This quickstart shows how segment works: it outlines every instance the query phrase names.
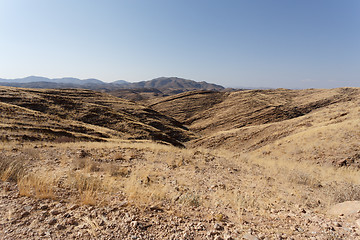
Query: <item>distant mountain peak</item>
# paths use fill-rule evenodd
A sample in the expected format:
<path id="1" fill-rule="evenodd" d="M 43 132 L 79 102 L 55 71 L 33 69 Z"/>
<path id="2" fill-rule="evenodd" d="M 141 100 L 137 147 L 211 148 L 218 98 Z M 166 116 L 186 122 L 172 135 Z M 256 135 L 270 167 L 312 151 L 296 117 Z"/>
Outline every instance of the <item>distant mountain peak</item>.
<path id="1" fill-rule="evenodd" d="M 130 83 L 124 80 L 117 80 L 110 83 L 115 84 L 128 84 Z"/>
<path id="2" fill-rule="evenodd" d="M 193 80 L 186 79 L 178 77 L 160 77 L 150 80 L 131 83 L 124 80 L 119 80 L 109 83 L 102 82 L 101 80 L 91 78 L 82 80 L 73 77 L 53 78 L 53 79 L 37 76 L 27 76 L 29 77 L 14 79 L 0 79 L 0 85 L 7 86 L 30 88 L 80 88 L 96 90 L 103 89 L 113 90 L 117 88 L 122 89 L 158 89 L 167 94 L 171 94 L 194 90 L 213 90 L 220 91 L 224 89 L 222 86 L 205 82 L 205 81 L 198 82 Z"/>

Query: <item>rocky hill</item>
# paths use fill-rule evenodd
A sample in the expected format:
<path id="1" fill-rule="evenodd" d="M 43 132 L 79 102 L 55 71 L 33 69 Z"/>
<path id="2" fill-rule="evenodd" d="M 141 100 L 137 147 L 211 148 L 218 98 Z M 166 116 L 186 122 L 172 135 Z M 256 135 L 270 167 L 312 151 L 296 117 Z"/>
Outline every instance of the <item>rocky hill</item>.
<path id="1" fill-rule="evenodd" d="M 131 83 L 123 85 L 121 85 L 125 88 L 133 88 L 137 89 L 142 88 L 147 88 L 166 89 L 170 89 L 177 90 L 175 89 L 194 90 L 199 89 L 206 90 L 221 90 L 225 89 L 220 85 L 212 84 L 204 82 L 198 82 L 191 80 L 184 79 L 175 77 L 161 77 L 159 78 L 153 79 L 148 81 L 144 81 L 135 83 Z"/>
<path id="2" fill-rule="evenodd" d="M 96 79 L 88 79 L 82 80 L 75 78 L 59 78 L 51 79 L 43 77 L 31 76 L 30 77 L 15 79 L 0 79 L 0 86 L 7 86 L 27 88 L 39 88 L 48 89 L 52 88 L 61 89 L 71 88 L 84 89 L 88 89 L 106 92 L 112 95 L 132 100 L 142 100 L 161 96 L 172 95 L 187 91 L 196 90 L 223 90 L 224 88 L 219 85 L 202 82 L 198 82 L 181 78 L 173 77 L 162 77 L 146 81 L 132 83 L 122 80 L 115 81 L 111 83 L 107 83 Z"/>
<path id="3" fill-rule="evenodd" d="M 252 90 L 232 92 L 190 92 L 163 98 L 151 100 L 148 105 L 158 111 L 173 117 L 187 126 L 201 137 L 193 141 L 191 145 L 217 149 L 222 148 L 235 151 L 252 151 L 256 149 L 261 152 L 271 148 L 278 149 L 275 145 L 280 143 L 283 149 L 295 148 L 300 153 L 291 157 L 298 159 L 314 159 L 318 162 L 325 162 L 336 163 L 351 157 L 352 164 L 359 165 L 360 161 L 357 157 L 358 148 L 349 146 L 355 146 L 360 139 L 356 128 L 346 126 L 356 126 L 360 110 L 359 106 L 360 92 L 359 88 L 339 88 L 337 89 L 319 89 L 297 90 L 278 89 L 274 90 Z M 315 154 L 311 154 L 306 141 L 315 141 L 322 142 Z M 331 143 L 333 139 L 339 139 L 337 150 L 332 150 L 336 143 Z M 345 139 L 349 144 L 343 147 L 339 147 Z M 275 154 L 276 150 L 271 150 L 271 154 Z M 339 133 L 333 130 L 339 128 Z"/>
<path id="4" fill-rule="evenodd" d="M 114 138 L 129 139 L 139 139 L 160 140 L 176 145 L 182 145 L 182 143 L 191 139 L 192 135 L 184 126 L 177 121 L 173 119 L 141 105 L 103 93 L 87 90 L 77 90 L 73 89 L 65 90 L 43 90 L 0 87 L 1 124 L 2 136 L 5 140 L 39 140 L 44 141 L 55 140 L 61 137 L 67 137 L 74 140 L 80 139 L 89 139 L 103 141 Z"/>

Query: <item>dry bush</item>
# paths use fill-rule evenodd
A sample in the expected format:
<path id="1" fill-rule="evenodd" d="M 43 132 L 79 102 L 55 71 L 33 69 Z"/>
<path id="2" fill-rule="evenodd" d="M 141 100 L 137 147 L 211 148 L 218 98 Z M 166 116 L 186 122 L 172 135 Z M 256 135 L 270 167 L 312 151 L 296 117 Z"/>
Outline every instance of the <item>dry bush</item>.
<path id="1" fill-rule="evenodd" d="M 99 164 L 91 160 L 90 158 L 86 157 L 82 157 L 77 158 L 74 158 L 72 162 L 72 164 L 74 168 L 74 170 L 80 170 L 84 169 L 89 172 L 96 172 L 100 171 L 100 167 Z"/>
<path id="2" fill-rule="evenodd" d="M 286 201 L 292 201 L 311 208 L 316 208 L 320 211 L 326 211 L 326 209 L 334 204 L 345 201 L 360 200 L 360 171 L 349 168 L 339 168 L 332 166 L 323 166 L 307 161 L 306 162 L 294 161 L 286 158 L 286 154 L 283 158 L 274 158 L 266 156 L 262 158 L 255 154 L 256 158 L 252 157 L 250 158 L 251 162 L 255 162 L 260 165 L 265 167 L 267 175 L 274 179 L 274 187 L 282 190 L 282 198 Z"/>
<path id="3" fill-rule="evenodd" d="M 87 216 L 83 218 L 84 222 L 88 225 L 89 228 L 87 229 L 89 233 L 90 234 L 95 238 L 97 238 L 97 231 L 101 230 L 100 229 L 99 225 L 96 221 L 95 219 L 91 219 Z"/>
<path id="4" fill-rule="evenodd" d="M 22 178 L 25 174 L 27 170 L 26 165 L 26 161 L 23 159 L 19 157 L 18 159 L 14 159 L 11 157 L 6 156 L 2 155 L 0 155 L 0 179 L 3 181 L 17 181 Z"/>
<path id="5" fill-rule="evenodd" d="M 115 177 L 127 177 L 129 176 L 131 172 L 131 168 L 128 166 L 121 166 L 115 163 L 110 163 L 112 164 L 108 164 L 107 167 L 104 167 L 104 171 L 109 173 L 110 176 Z"/>
<path id="6" fill-rule="evenodd" d="M 96 206 L 98 199 L 97 201 L 98 196 L 97 192 L 93 189 L 88 189 L 90 190 L 85 190 L 80 192 L 79 200 L 81 204 L 94 206 L 95 204 Z"/>
<path id="7" fill-rule="evenodd" d="M 67 184 L 70 188 L 75 190 L 78 194 L 78 199 L 81 204 L 88 205 L 96 205 L 102 203 L 107 195 L 109 195 L 112 183 L 105 183 L 105 181 L 96 176 L 92 176 L 86 173 L 78 172 L 70 172 L 68 175 Z"/>
<path id="8" fill-rule="evenodd" d="M 300 170 L 296 169 L 293 170 L 289 172 L 289 180 L 294 183 L 298 184 L 307 185 L 313 187 L 322 187 L 321 182 L 316 178 L 312 172 L 304 172 Z"/>
<path id="9" fill-rule="evenodd" d="M 201 204 L 200 195 L 199 195 L 195 193 L 186 193 L 182 195 L 181 195 L 178 201 L 179 201 L 179 203 L 185 204 L 194 207 L 199 207 Z"/>
<path id="10" fill-rule="evenodd" d="M 346 201 L 360 201 L 360 185 L 358 184 L 351 183 L 347 182 L 337 182 L 335 181 L 328 186 L 330 196 L 332 196 L 334 202 L 336 203 L 340 203 Z"/>
<path id="11" fill-rule="evenodd" d="M 124 193 L 137 205 L 141 206 L 142 205 L 147 205 L 162 201 L 171 200 L 173 195 L 172 189 L 166 184 L 155 180 L 156 173 L 152 172 L 151 174 L 149 170 L 144 170 L 145 168 L 139 168 L 135 169 L 131 172 L 130 176 L 122 181 Z"/>
<path id="12" fill-rule="evenodd" d="M 83 169 L 87 166 L 87 162 L 90 160 L 86 158 L 74 158 L 72 162 L 72 164 L 74 168 L 74 170 L 79 170 Z"/>
<path id="13" fill-rule="evenodd" d="M 113 155 L 113 159 L 116 161 L 124 161 L 126 160 L 125 156 L 127 156 L 123 153 L 121 152 L 117 152 Z"/>
<path id="14" fill-rule="evenodd" d="M 56 199 L 55 195 L 54 190 L 56 183 L 56 179 L 52 176 L 49 174 L 44 173 L 38 174 L 32 173 L 25 176 L 18 180 L 18 184 L 19 194 L 23 196 L 30 196 L 35 197 L 41 199 Z"/>

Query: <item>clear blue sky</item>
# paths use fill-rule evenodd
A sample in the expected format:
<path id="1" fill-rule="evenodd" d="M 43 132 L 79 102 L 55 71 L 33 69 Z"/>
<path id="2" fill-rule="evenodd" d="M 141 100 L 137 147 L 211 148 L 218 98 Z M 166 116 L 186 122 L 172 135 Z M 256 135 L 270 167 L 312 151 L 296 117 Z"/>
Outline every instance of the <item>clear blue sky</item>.
<path id="1" fill-rule="evenodd" d="M 291 88 L 360 86 L 360 0 L 166 0 L 0 0 L 0 78 L 18 78 L 33 75 L 55 78 L 60 77 L 95 78 L 105 81 L 112 81 L 122 79 L 129 81 L 147 80 L 162 76 L 176 76 L 201 81 L 206 81 L 234 87 L 244 86 L 253 87 L 280 87 Z"/>

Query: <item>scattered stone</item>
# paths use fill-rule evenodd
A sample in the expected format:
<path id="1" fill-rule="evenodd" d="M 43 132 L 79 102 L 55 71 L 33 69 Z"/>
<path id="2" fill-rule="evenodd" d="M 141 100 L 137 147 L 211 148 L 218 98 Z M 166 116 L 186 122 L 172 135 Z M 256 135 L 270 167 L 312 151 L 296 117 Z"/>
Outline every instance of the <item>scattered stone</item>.
<path id="1" fill-rule="evenodd" d="M 117 207 L 112 208 L 110 211 L 113 212 L 118 211 L 120 209 Z"/>
<path id="2" fill-rule="evenodd" d="M 82 149 L 82 151 L 81 149 L 78 153 L 80 158 L 84 158 L 90 155 L 90 153 Z"/>
<path id="3" fill-rule="evenodd" d="M 158 206 L 154 205 L 156 206 L 152 206 L 149 208 L 151 211 L 160 212 L 164 212 L 164 210 Z"/>
<path id="4" fill-rule="evenodd" d="M 55 209 L 55 210 L 50 211 L 50 214 L 54 216 L 58 215 L 60 212 L 59 211 Z"/>
<path id="5" fill-rule="evenodd" d="M 26 211 L 27 212 L 22 213 L 20 217 L 21 219 L 26 217 L 30 215 L 30 212 Z"/>
<path id="6" fill-rule="evenodd" d="M 214 224 L 214 229 L 220 231 L 224 229 L 224 228 L 221 224 L 217 223 Z"/>
<path id="7" fill-rule="evenodd" d="M 200 231 L 204 231 L 206 229 L 204 225 L 202 223 L 198 223 L 194 228 L 196 230 Z"/>
<path id="8" fill-rule="evenodd" d="M 336 222 L 334 223 L 335 227 L 342 227 L 342 225 L 338 222 Z"/>
<path id="9" fill-rule="evenodd" d="M 27 211 L 29 211 L 33 208 L 30 206 L 24 206 L 24 210 Z"/>
<path id="10" fill-rule="evenodd" d="M 70 225 L 77 226 L 79 225 L 78 221 L 74 218 L 70 218 L 70 219 L 66 221 L 66 225 Z"/>
<path id="11" fill-rule="evenodd" d="M 42 210 L 48 210 L 49 208 L 49 206 L 47 205 L 43 205 L 39 208 Z"/>
<path id="12" fill-rule="evenodd" d="M 56 226 L 57 231 L 58 230 L 63 230 L 67 228 L 63 225 L 59 224 L 56 225 Z"/>
<path id="13" fill-rule="evenodd" d="M 11 190 L 11 184 L 9 182 L 5 182 L 3 188 L 5 192 L 7 192 Z"/>
<path id="14" fill-rule="evenodd" d="M 57 219 L 55 218 L 51 218 L 53 219 L 49 220 L 48 224 L 51 225 L 55 225 L 57 223 Z"/>
<path id="15" fill-rule="evenodd" d="M 69 210 L 73 210 L 72 211 L 80 207 L 78 206 L 80 205 L 75 204 L 73 205 L 71 205 L 69 209 Z"/>
<path id="16" fill-rule="evenodd" d="M 225 234 L 224 236 L 224 240 L 234 240 L 234 238 L 230 235 L 229 234 Z"/>
<path id="17" fill-rule="evenodd" d="M 219 235 L 219 232 L 215 231 L 216 230 L 212 230 L 207 232 L 207 236 L 211 236 L 210 237 L 212 236 Z"/>
<path id="18" fill-rule="evenodd" d="M 139 224 L 139 228 L 143 230 L 147 230 L 148 228 L 152 226 L 152 224 Z"/>
<path id="19" fill-rule="evenodd" d="M 130 226 L 134 228 L 136 228 L 139 224 L 139 222 L 137 221 L 132 221 L 131 223 L 130 221 Z"/>
<path id="20" fill-rule="evenodd" d="M 128 201 L 125 200 L 121 202 L 117 205 L 120 207 L 124 207 L 128 206 Z M 117 210 L 116 208 L 115 212 Z"/>

